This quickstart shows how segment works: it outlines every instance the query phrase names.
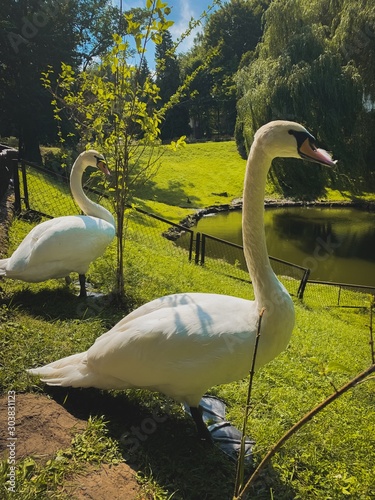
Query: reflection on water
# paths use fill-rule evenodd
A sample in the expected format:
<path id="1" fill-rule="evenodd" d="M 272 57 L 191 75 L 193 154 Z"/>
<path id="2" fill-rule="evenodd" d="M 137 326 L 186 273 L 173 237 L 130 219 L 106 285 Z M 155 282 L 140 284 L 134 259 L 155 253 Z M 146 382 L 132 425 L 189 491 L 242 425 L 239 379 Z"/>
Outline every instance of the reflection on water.
<path id="1" fill-rule="evenodd" d="M 375 286 L 375 214 L 351 208 L 311 208 L 289 207 L 287 208 L 270 208 L 265 210 L 265 228 L 268 250 L 270 255 L 311 269 L 310 279 L 368 285 Z M 241 211 L 232 211 L 201 219 L 194 230 L 242 245 L 241 218 Z"/>

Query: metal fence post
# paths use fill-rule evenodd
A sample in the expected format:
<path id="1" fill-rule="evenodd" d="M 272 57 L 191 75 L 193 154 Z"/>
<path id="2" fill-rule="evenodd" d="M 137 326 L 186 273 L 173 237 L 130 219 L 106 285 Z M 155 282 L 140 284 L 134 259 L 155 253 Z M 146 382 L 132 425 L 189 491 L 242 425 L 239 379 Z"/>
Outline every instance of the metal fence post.
<path id="1" fill-rule="evenodd" d="M 304 292 L 307 284 L 310 273 L 310 269 L 306 269 L 302 278 L 297 294 L 298 299 L 303 299 Z"/>
<path id="2" fill-rule="evenodd" d="M 194 234 L 192 231 L 190 234 L 189 251 L 189 255 L 188 259 L 190 263 L 192 259 L 193 247 Z"/>
<path id="3" fill-rule="evenodd" d="M 198 231 L 196 234 L 196 241 L 195 258 L 195 264 L 199 264 L 200 250 L 200 245 L 201 235 Z"/>
<path id="4" fill-rule="evenodd" d="M 28 191 L 28 185 L 26 171 L 26 166 L 24 161 L 21 161 L 22 180 L 23 184 L 23 192 L 24 196 L 23 197 L 27 212 L 28 211 L 30 210 L 29 198 Z"/>
<path id="5" fill-rule="evenodd" d="M 19 215 L 21 212 L 21 198 L 20 187 L 19 174 L 18 163 L 18 159 L 12 159 L 12 171 L 14 187 L 15 199 L 15 204 L 14 206 L 16 215 Z"/>
<path id="6" fill-rule="evenodd" d="M 202 233 L 201 244 L 201 257 L 200 264 L 203 265 L 204 265 L 205 261 L 205 256 L 206 244 L 206 240 L 205 235 L 206 234 Z"/>

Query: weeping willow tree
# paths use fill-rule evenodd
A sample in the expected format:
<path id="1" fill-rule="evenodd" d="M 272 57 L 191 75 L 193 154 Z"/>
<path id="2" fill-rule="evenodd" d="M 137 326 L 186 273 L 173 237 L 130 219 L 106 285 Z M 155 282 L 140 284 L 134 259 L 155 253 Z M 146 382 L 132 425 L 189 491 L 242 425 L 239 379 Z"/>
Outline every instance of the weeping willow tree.
<path id="1" fill-rule="evenodd" d="M 361 176 L 366 179 L 363 124 L 366 113 L 363 103 L 363 83 L 355 61 L 343 61 L 342 55 L 332 40 L 337 22 L 338 10 L 332 6 L 335 2 L 328 3 L 323 1 L 291 0 L 284 1 L 274 0 L 265 15 L 265 31 L 262 43 L 258 45 L 256 54 L 250 63 L 239 70 L 236 77 L 239 94 L 237 129 L 236 137 L 238 145 L 247 151 L 257 128 L 268 121 L 276 119 L 286 119 L 298 121 L 310 129 L 324 147 L 329 147 L 340 160 L 339 171 L 324 170 L 314 165 L 301 167 L 292 160 L 276 160 L 274 169 L 282 195 L 315 198 L 324 194 L 326 186 L 333 182 L 337 188 L 351 183 L 351 178 Z"/>
<path id="2" fill-rule="evenodd" d="M 366 179 L 369 187 L 375 191 L 375 70 L 375 6 L 373 0 L 359 0 L 355 2 L 348 0 L 336 0 L 341 6 L 340 14 L 335 17 L 331 44 L 341 56 L 343 65 L 355 65 L 360 77 L 363 88 L 364 105 L 366 111 L 361 122 L 361 133 L 362 141 L 360 145 L 364 156 L 366 168 Z"/>

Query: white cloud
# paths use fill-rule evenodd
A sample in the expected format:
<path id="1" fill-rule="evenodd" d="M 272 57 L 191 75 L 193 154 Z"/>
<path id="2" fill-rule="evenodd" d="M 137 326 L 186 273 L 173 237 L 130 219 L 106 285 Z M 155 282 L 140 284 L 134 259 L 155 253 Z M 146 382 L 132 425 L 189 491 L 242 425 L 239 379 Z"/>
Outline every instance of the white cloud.
<path id="1" fill-rule="evenodd" d="M 176 22 L 170 29 L 171 35 L 176 42 L 187 29 L 192 18 L 195 20 L 202 13 L 193 6 L 196 2 L 187 0 L 178 0 L 172 8 L 171 18 Z M 178 48 L 178 52 L 186 52 L 192 48 L 195 37 L 202 27 L 198 27 L 193 30 L 189 36 L 182 41 Z M 198 5 L 200 4 L 199 8 L 201 8 L 201 2 L 197 1 Z"/>
<path id="2" fill-rule="evenodd" d="M 187 29 L 192 18 L 196 20 L 199 18 L 203 11 L 207 6 L 210 0 L 167 0 L 168 5 L 171 9 L 171 13 L 168 17 L 169 19 L 174 21 L 174 25 L 169 28 L 170 32 L 174 41 L 177 41 Z M 178 47 L 177 52 L 179 53 L 188 51 L 193 47 L 194 39 L 198 32 L 202 30 L 202 26 L 201 26 L 194 29 L 189 36 L 185 38 Z M 123 12 L 135 7 L 145 7 L 145 0 L 123 0 L 122 5 Z M 112 4 L 119 6 L 120 4 L 120 0 L 112 0 Z"/>

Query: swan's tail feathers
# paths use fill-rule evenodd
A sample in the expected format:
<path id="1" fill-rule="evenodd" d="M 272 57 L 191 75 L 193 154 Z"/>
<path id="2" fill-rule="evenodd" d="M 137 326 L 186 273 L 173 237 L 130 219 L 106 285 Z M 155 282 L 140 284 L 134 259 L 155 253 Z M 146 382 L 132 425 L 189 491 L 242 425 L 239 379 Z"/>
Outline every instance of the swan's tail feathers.
<path id="1" fill-rule="evenodd" d="M 0 259 L 0 276 L 6 276 L 6 270 L 7 264 L 9 259 Z"/>
<path id="2" fill-rule="evenodd" d="M 98 376 L 93 373 L 91 373 L 87 366 L 86 356 L 87 352 L 83 352 L 66 357 L 41 367 L 27 370 L 29 374 L 37 376 L 44 382 L 52 386 L 90 387 L 97 387 L 97 380 Z"/>

